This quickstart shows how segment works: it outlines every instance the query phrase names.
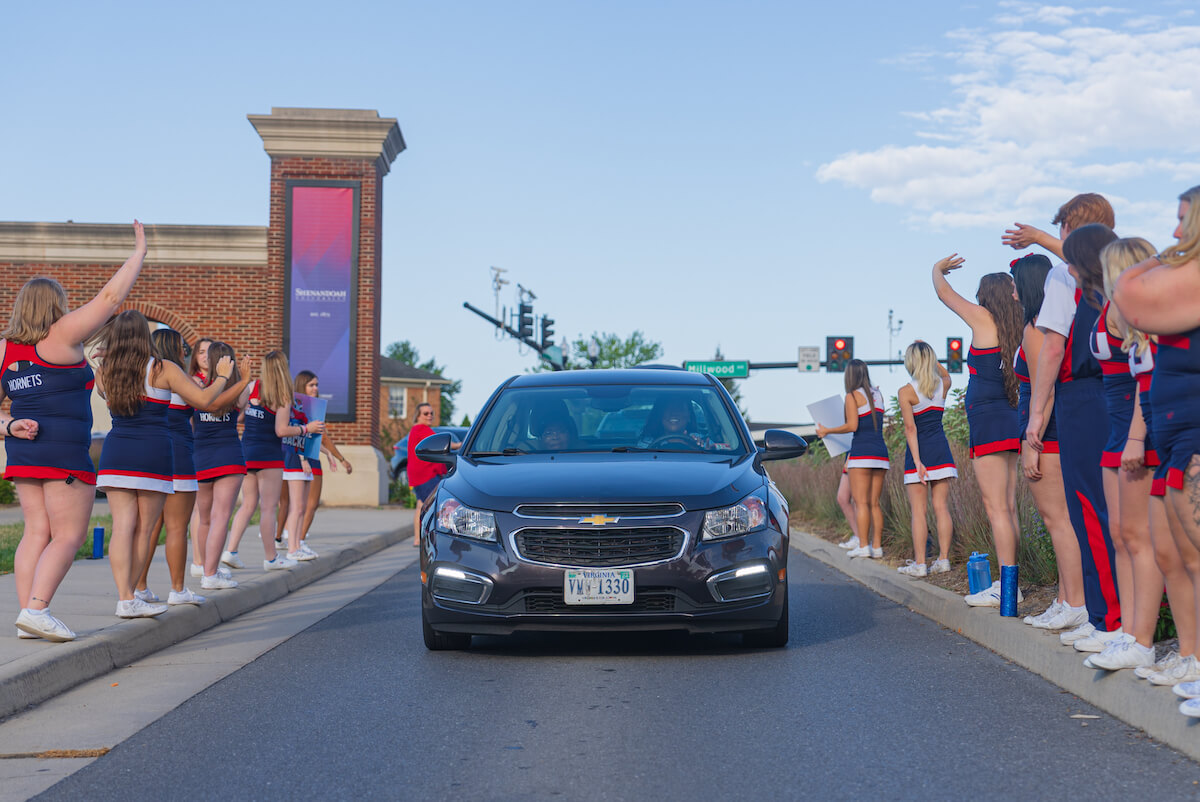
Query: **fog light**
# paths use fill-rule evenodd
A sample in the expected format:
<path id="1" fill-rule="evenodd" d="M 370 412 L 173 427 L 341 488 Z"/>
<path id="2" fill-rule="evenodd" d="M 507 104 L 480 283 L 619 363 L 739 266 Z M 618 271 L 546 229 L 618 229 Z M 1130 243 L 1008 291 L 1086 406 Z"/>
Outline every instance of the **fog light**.
<path id="1" fill-rule="evenodd" d="M 454 568 L 439 566 L 433 572 L 430 592 L 436 600 L 468 604 L 482 604 L 489 597 L 494 585 L 488 577 Z"/>
<path id="2" fill-rule="evenodd" d="M 773 591 L 772 575 L 767 565 L 759 562 L 715 574 L 708 578 L 706 583 L 713 598 L 719 602 L 741 601 L 768 595 Z"/>

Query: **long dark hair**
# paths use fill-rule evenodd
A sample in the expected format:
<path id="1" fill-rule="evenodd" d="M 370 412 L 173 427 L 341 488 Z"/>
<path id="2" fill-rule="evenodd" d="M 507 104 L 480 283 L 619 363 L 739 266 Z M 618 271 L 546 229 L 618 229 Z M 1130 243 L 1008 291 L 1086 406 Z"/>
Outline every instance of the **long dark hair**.
<path id="1" fill-rule="evenodd" d="M 862 390 L 867 400 L 867 404 L 871 410 L 872 420 L 876 430 L 880 429 L 877 412 L 875 408 L 873 390 L 870 380 L 868 367 L 863 360 L 851 359 L 847 364 L 844 379 L 845 390 L 848 394 L 858 390 Z"/>
<path id="2" fill-rule="evenodd" d="M 211 341 L 208 348 L 209 370 L 204 383 L 206 387 L 212 384 L 217 377 L 216 372 L 216 366 L 220 359 L 227 356 L 233 363 L 232 371 L 226 383 L 226 388 L 241 381 L 240 371 L 237 364 L 234 349 L 228 344 L 218 341 Z M 230 411 L 236 403 L 236 396 L 227 405 L 220 409 L 212 410 L 215 415 L 220 416 Z M 223 389 L 221 394 L 225 394 Z"/>
<path id="3" fill-rule="evenodd" d="M 1095 308 L 1101 308 L 1100 302 L 1103 297 L 1103 269 L 1099 254 L 1104 247 L 1119 238 L 1110 227 L 1101 223 L 1090 223 L 1072 231 L 1063 243 L 1063 255 L 1067 262 L 1075 268 L 1084 300 Z"/>
<path id="4" fill-rule="evenodd" d="M 1039 254 L 1030 254 L 1014 261 L 1010 269 L 1018 298 L 1023 309 L 1025 325 L 1031 324 L 1038 315 L 1044 299 L 1044 287 L 1046 277 L 1051 268 L 1051 262 L 1046 256 Z"/>
<path id="5" fill-rule="evenodd" d="M 143 314 L 135 310 L 128 310 L 121 313 L 108 325 L 103 366 L 103 380 L 108 406 L 113 414 L 119 416 L 130 416 L 136 414 L 144 404 L 148 362 L 154 360 L 154 370 L 158 369 L 159 360 L 152 355 L 149 325 Z"/>
<path id="6" fill-rule="evenodd" d="M 171 362 L 185 370 L 184 360 L 183 341 L 182 337 L 178 331 L 167 328 L 162 328 L 154 331 L 150 334 L 153 353 L 160 360 Z"/>
<path id="7" fill-rule="evenodd" d="M 977 302 L 990 313 L 996 326 L 1001 352 L 1001 366 L 1006 393 L 1010 404 L 1015 407 L 1018 399 L 1018 381 L 1013 368 L 1016 351 L 1021 343 L 1024 327 L 1022 304 L 1013 297 L 1013 278 L 1005 273 L 992 273 L 982 277 L 977 294 Z"/>

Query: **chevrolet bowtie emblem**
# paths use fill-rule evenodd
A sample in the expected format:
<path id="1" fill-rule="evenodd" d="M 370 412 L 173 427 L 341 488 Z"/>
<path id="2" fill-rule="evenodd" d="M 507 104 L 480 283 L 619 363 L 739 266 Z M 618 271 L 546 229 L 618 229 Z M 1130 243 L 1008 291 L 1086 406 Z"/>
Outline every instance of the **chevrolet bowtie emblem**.
<path id="1" fill-rule="evenodd" d="M 606 524 L 618 522 L 619 518 L 617 517 L 608 517 L 602 514 L 597 514 L 586 517 L 579 518 L 579 524 L 589 524 L 597 526 L 601 526 Z"/>

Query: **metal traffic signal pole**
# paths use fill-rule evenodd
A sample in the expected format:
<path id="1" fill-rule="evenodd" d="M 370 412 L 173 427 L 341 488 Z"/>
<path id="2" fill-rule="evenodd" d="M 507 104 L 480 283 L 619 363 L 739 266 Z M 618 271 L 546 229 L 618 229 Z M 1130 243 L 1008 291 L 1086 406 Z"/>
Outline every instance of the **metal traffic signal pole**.
<path id="1" fill-rule="evenodd" d="M 522 336 L 522 333 L 496 318 L 473 306 L 468 302 L 463 302 L 463 307 L 486 320 L 537 352 L 551 366 L 552 370 L 564 370 L 563 366 L 550 360 L 545 355 L 545 348 L 533 339 L 531 329 L 529 336 Z"/>

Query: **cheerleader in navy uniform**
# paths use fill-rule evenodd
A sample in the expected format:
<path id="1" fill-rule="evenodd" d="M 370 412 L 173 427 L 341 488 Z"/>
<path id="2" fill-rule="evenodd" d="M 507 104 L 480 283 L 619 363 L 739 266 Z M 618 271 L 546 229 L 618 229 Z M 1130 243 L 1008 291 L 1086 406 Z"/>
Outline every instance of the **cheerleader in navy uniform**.
<path id="1" fill-rule="evenodd" d="M 172 473 L 173 493 L 167 496 L 162 513 L 154 528 L 155 533 L 166 529 L 165 551 L 171 585 L 167 605 L 202 604 L 206 599 L 187 588 L 185 583 L 188 564 L 188 526 L 195 504 L 198 487 L 195 472 L 192 420 L 194 409 L 180 394 L 172 392 L 167 415 L 168 433 L 171 441 L 173 464 Z M 155 357 L 175 365 L 190 376 L 185 365 L 183 339 L 177 330 L 163 328 L 151 332 L 151 343 Z M 151 537 L 151 556 L 135 587 L 134 596 L 155 604 L 159 599 L 148 587 L 148 573 L 158 539 Z"/>
<path id="2" fill-rule="evenodd" d="M 106 438 L 101 456 L 97 486 L 106 491 L 113 522 L 108 554 L 118 594 L 116 615 L 127 618 L 154 616 L 166 611 L 167 605 L 150 603 L 134 596 L 135 585 L 151 555 L 150 542 L 159 532 L 154 528 L 168 494 L 173 493 L 173 450 L 168 430 L 167 416 L 172 392 L 178 394 L 186 401 L 202 409 L 212 402 L 227 383 L 234 364 L 228 356 L 216 365 L 217 380 L 206 390 L 200 390 L 176 364 L 153 357 L 148 324 L 141 312 L 124 311 L 109 325 L 105 338 L 100 383 L 112 414 L 113 426 Z"/>
<path id="3" fill-rule="evenodd" d="M 208 347 L 214 342 L 213 338 L 202 337 L 197 340 L 192 348 L 188 366 L 188 373 L 196 384 L 201 387 L 205 386 L 207 382 L 206 375 L 209 369 L 208 360 Z M 190 521 L 190 528 L 192 545 L 191 549 L 192 555 L 189 572 L 192 577 L 199 579 L 203 577 L 204 547 L 201 530 L 199 524 L 199 509 L 193 503 Z M 188 424 L 191 431 L 191 417 L 189 416 Z"/>
<path id="4" fill-rule="evenodd" d="M 228 550 L 222 552 L 222 562 L 233 568 L 244 568 L 244 563 L 237 554 L 241 539 L 256 508 L 260 510 L 260 533 L 265 555 L 263 570 L 278 570 L 293 567 L 296 563 L 277 553 L 274 537 L 282 480 L 284 458 L 281 433 L 289 424 L 289 412 L 292 400 L 292 382 L 286 356 L 279 350 L 274 350 L 263 356 L 260 379 L 251 384 L 247 402 L 243 407 L 244 428 L 242 442 L 248 474 L 243 486 L 242 503 L 235 516 Z"/>
<path id="5" fill-rule="evenodd" d="M 1125 318 L 1136 328 L 1159 336 L 1150 394 L 1150 425 L 1160 458 L 1166 469 L 1165 502 L 1171 514 L 1167 517 L 1180 547 L 1185 537 L 1193 548 L 1200 548 L 1200 510 L 1194 499 L 1200 496 L 1200 408 L 1196 401 L 1200 394 L 1200 254 L 1200 186 L 1189 189 L 1180 196 L 1177 242 L 1162 253 L 1123 272 L 1114 289 L 1114 301 Z M 1179 709 L 1187 715 L 1200 718 L 1200 668 L 1194 652 L 1200 645 L 1193 640 L 1193 654 L 1186 654 L 1181 636 L 1180 651 L 1183 655 L 1177 665 L 1150 677 L 1151 682 L 1162 679 L 1161 685 L 1174 680 L 1176 693 L 1187 698 Z M 1200 584 L 1200 561 L 1189 559 L 1192 555 L 1180 548 L 1182 560 L 1192 580 L 1194 594 Z"/>
<path id="6" fill-rule="evenodd" d="M 9 323 L 0 340 L 0 400 L 11 398 L 11 418 L 37 420 L 37 436 L 30 440 L 14 436 L 5 437 L 7 464 L 4 477 L 15 484 L 24 519 L 24 531 L 13 559 L 19 608 L 17 628 L 28 635 L 58 642 L 74 639 L 75 634 L 48 611 L 50 602 L 70 567 L 86 535 L 95 494 L 95 469 L 88 454 L 92 422 L 90 398 L 95 375 L 84 358 L 83 343 L 92 338 L 124 302 L 141 270 L 147 247 L 143 225 L 134 221 L 135 251 L 93 299 L 74 311 L 68 310 L 66 293 L 56 280 L 34 277 L 18 292 Z"/>
<path id="7" fill-rule="evenodd" d="M 283 440 L 284 463 L 283 478 L 288 484 L 288 509 L 286 526 L 292 534 L 300 532 L 313 478 L 313 469 L 308 460 L 301 454 L 306 435 L 323 433 L 325 426 L 324 421 L 308 419 L 298 401 L 294 400 L 294 396 L 287 410 L 281 410 L 280 417 L 286 412 L 290 415 L 287 424 L 277 429 Z M 306 545 L 298 534 L 293 534 L 288 543 L 287 559 L 298 562 L 316 559 L 317 554 Z"/>
<path id="8" fill-rule="evenodd" d="M 1046 405 L 1046 419 L 1041 450 L 1024 445 L 1021 452 L 1024 473 L 1043 523 L 1051 538 L 1058 574 L 1058 592 L 1053 602 L 1042 613 L 1025 617 L 1024 622 L 1037 628 L 1055 631 L 1076 627 L 1087 621 L 1080 552 L 1071 523 L 1064 490 L 1056 425 L 1051 398 Z M 1050 260 L 1041 254 L 1032 254 L 1015 260 L 1010 267 L 1017 298 L 1023 309 L 1024 323 L 1022 342 L 1015 359 L 1014 371 L 1020 381 L 1018 407 L 1020 437 L 1024 440 L 1030 414 L 1031 392 L 1045 336 L 1037 327 L 1037 319 L 1044 297 L 1044 282 L 1051 268 Z"/>
<path id="9" fill-rule="evenodd" d="M 300 541 L 306 547 L 308 533 L 320 502 L 323 489 L 323 474 L 321 461 L 317 460 L 311 465 L 312 475 L 308 498 L 301 524 Z M 339 463 L 345 470 L 348 477 L 353 471 L 353 466 L 339 451 L 328 431 L 322 434 L 321 453 L 329 457 L 329 468 L 331 472 L 337 472 Z M 315 398 L 319 397 L 319 378 L 309 370 L 302 370 L 296 376 L 294 382 L 295 392 Z M 285 483 L 281 497 L 281 511 L 278 527 L 276 541 L 288 540 L 283 526 L 286 519 L 288 486 Z"/>
<path id="10" fill-rule="evenodd" d="M 861 360 L 853 359 L 847 364 L 844 380 L 846 392 L 845 411 L 846 424 L 830 428 L 817 424 L 817 436 L 822 437 L 828 434 L 853 433 L 851 447 L 847 457 L 848 472 L 858 523 L 860 546 L 847 552 L 849 556 L 881 559 L 883 555 L 881 540 L 882 535 L 883 515 L 880 502 L 886 470 L 890 467 L 889 454 L 882 434 L 885 412 L 881 392 L 871 384 L 867 365 Z"/>
<path id="11" fill-rule="evenodd" d="M 1131 668 L 1148 670 L 1155 663 L 1154 639 L 1165 579 L 1158 563 L 1167 556 L 1154 547 L 1151 531 L 1149 497 L 1153 481 L 1151 466 L 1158 461 L 1140 403 L 1137 378 L 1133 375 L 1130 348 L 1134 341 L 1133 334 L 1115 305 L 1105 302 L 1091 337 L 1092 352 L 1102 368 L 1111 425 L 1123 430 L 1111 434 L 1102 459 L 1104 487 L 1121 604 L 1124 634 L 1084 662 L 1086 666 L 1108 670 Z M 1087 289 L 1100 280 L 1107 298 L 1123 270 L 1156 254 L 1154 248 L 1143 239 L 1128 239 L 1111 242 L 1098 254 L 1097 263 L 1084 263 L 1074 266 Z M 1113 441 L 1119 442 L 1120 453 L 1114 466 L 1109 454 L 1117 448 Z M 1159 538 L 1169 540 L 1169 532 L 1163 531 Z"/>
<path id="12" fill-rule="evenodd" d="M 904 364 L 913 380 L 898 391 L 898 402 L 903 419 L 907 444 L 904 482 L 910 504 L 914 559 L 897 569 L 901 573 L 916 577 L 950 571 L 949 554 L 954 526 L 948 509 L 949 481 L 958 475 L 942 423 L 945 399 L 951 385 L 951 376 L 940 364 L 931 346 L 922 341 L 915 341 L 905 351 Z M 927 500 L 931 495 L 937 527 L 939 555 L 931 568 L 927 567 L 925 557 L 928 532 L 926 518 Z"/>
<path id="13" fill-rule="evenodd" d="M 962 266 L 964 260 L 953 254 L 938 261 L 933 267 L 933 284 L 940 300 L 972 328 L 972 342 L 968 352 L 969 378 L 965 401 L 970 433 L 970 454 L 991 528 L 1000 568 L 1017 565 L 1018 527 L 1015 502 L 1017 457 L 1020 446 L 1017 409 L 1018 381 L 1014 371 L 1014 362 L 1022 331 L 1022 310 L 1014 295 L 1014 286 L 1010 276 L 1003 273 L 988 274 L 981 279 L 974 304 L 953 290 L 946 277 L 948 273 Z M 996 580 L 991 587 L 964 597 L 970 606 L 1000 607 L 1000 581 Z"/>
<path id="14" fill-rule="evenodd" d="M 238 404 L 249 383 L 249 359 L 244 357 L 241 370 L 234 368 L 233 386 L 222 392 L 215 402 L 205 410 L 197 409 L 193 416 L 194 438 L 194 456 L 199 487 L 197 502 L 200 535 L 204 543 L 202 589 L 224 589 L 236 587 L 237 581 L 218 572 L 228 533 L 228 524 L 246 472 L 246 466 L 237 430 Z M 234 349 L 222 342 L 212 342 L 207 350 L 210 365 L 226 357 L 233 359 Z M 209 373 L 207 386 L 215 382 L 215 376 Z"/>

